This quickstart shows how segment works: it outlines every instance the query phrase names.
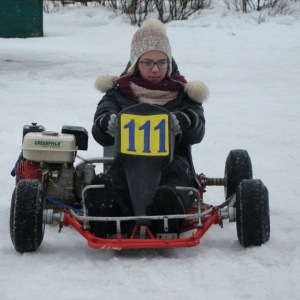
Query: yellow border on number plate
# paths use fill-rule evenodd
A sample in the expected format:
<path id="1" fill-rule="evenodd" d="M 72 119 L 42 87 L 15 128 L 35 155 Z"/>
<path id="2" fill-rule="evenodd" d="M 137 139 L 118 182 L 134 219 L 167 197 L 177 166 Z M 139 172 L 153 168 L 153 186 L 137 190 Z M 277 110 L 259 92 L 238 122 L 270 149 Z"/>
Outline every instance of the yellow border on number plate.
<path id="1" fill-rule="evenodd" d="M 169 155 L 169 117 L 167 114 L 149 115 L 144 116 L 139 115 L 127 114 L 122 114 L 120 120 L 121 142 L 121 153 L 134 155 L 151 156 L 165 156 Z"/>

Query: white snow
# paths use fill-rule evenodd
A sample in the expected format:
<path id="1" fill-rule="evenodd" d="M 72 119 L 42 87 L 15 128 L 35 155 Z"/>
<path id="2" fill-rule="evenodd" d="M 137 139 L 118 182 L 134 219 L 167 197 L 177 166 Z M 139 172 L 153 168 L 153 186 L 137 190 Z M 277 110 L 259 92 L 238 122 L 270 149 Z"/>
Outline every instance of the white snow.
<path id="1" fill-rule="evenodd" d="M 291 15 L 268 17 L 261 24 L 259 12 L 246 15 L 227 10 L 216 0 L 214 7 L 187 21 L 170 22 L 166 25 L 174 56 L 181 72 L 189 80 L 202 80 L 210 87 L 210 98 L 204 105 L 207 124 L 206 135 L 202 143 L 193 147 L 194 163 L 198 173 L 204 172 L 208 177 L 223 177 L 226 155 L 232 149 L 240 148 L 248 150 L 252 160 L 255 178 L 261 178 L 269 190 L 271 217 L 271 240 L 263 246 L 244 249 L 237 241 L 235 224 L 225 221 L 223 229 L 214 225 L 201 240 L 201 244 L 193 248 L 162 250 L 99 251 L 88 247 L 85 240 L 71 228 L 63 228 L 60 235 L 56 226 L 47 226 L 43 243 L 36 253 L 19 254 L 14 249 L 9 236 L 9 218 L 11 194 L 14 188 L 14 179 L 9 174 L 20 152 L 23 125 L 36 122 L 51 130 L 60 131 L 62 124 L 83 126 L 90 131 L 96 106 L 102 95 L 93 88 L 94 80 L 103 73 L 120 74 L 129 59 L 131 38 L 138 27 L 131 26 L 126 16 L 117 16 L 102 6 L 61 8 L 58 12 L 44 15 L 44 38 L 0 39 L 0 99 L 1 103 L 0 122 L 1 165 L 0 238 L 0 300 L 59 299 L 68 300 L 97 299 L 270 299 L 300 299 L 300 227 L 299 223 L 300 207 L 299 191 L 300 167 L 299 155 L 300 107 L 300 42 L 299 1 L 295 4 L 298 11 Z M 216 204 L 223 202 L 224 195 L 222 187 L 212 187 L 205 194 L 206 202 Z M 102 156 L 102 149 L 90 135 L 88 151 L 79 153 L 85 157 Z"/>

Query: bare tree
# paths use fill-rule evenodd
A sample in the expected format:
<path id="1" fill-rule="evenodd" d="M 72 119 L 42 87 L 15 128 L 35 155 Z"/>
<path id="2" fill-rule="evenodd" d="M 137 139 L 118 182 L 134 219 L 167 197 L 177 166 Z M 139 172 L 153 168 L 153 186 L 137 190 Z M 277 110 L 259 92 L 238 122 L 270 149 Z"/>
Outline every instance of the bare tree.
<path id="1" fill-rule="evenodd" d="M 261 11 L 266 10 L 271 11 L 275 14 L 280 13 L 285 13 L 291 5 L 291 1 L 292 2 L 296 0 L 256 0 L 256 2 L 253 1 L 255 0 L 224 0 L 226 5 L 228 9 L 231 9 L 231 7 L 234 7 L 236 11 L 242 11 L 243 13 L 247 13 L 254 10 Z"/>
<path id="2" fill-rule="evenodd" d="M 121 8 L 122 12 L 126 13 L 129 17 L 131 22 L 131 24 L 137 24 L 139 27 L 144 20 L 145 20 L 149 13 L 153 11 L 153 4 L 152 0 L 148 1 L 148 0 L 144 1 L 140 0 L 134 0 L 130 1 L 126 0 L 120 0 Z"/>
<path id="3" fill-rule="evenodd" d="M 172 20 L 185 20 L 194 13 L 203 9 L 210 6 L 211 0 L 171 0 L 167 1 L 159 0 L 153 0 L 160 19 L 162 22 L 166 23 Z"/>

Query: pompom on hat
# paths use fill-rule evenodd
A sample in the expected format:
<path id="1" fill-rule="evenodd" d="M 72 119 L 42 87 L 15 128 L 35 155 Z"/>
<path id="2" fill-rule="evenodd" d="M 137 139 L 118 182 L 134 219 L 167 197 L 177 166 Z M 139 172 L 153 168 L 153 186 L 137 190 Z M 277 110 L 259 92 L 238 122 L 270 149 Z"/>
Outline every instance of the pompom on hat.
<path id="1" fill-rule="evenodd" d="M 164 52 L 167 56 L 169 60 L 168 73 L 167 75 L 170 77 L 172 70 L 172 64 L 171 66 L 172 59 L 172 55 L 170 43 L 168 38 L 166 34 L 166 29 L 164 25 L 161 21 L 153 19 L 148 20 L 144 21 L 140 29 L 134 34 L 131 45 L 130 61 L 131 65 L 127 73 L 128 76 L 133 75 L 135 71 L 137 62 L 142 55 L 147 52 L 153 50 L 160 51 Z"/>

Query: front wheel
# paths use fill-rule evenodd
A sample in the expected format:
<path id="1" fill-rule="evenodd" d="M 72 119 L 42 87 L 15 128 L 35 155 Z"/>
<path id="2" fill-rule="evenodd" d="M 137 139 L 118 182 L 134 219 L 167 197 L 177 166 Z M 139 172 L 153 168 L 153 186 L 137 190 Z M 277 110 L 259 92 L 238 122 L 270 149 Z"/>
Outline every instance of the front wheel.
<path id="1" fill-rule="evenodd" d="M 270 220 L 269 205 L 268 190 L 261 180 L 257 179 L 253 180 L 243 180 L 239 185 L 236 192 L 236 215 L 237 235 L 240 243 L 243 247 L 256 246 L 260 246 L 269 240 L 270 236 Z"/>
<path id="2" fill-rule="evenodd" d="M 16 250 L 21 253 L 36 251 L 42 242 L 44 234 L 43 213 L 44 199 L 44 193 L 41 184 L 36 180 L 20 180 L 13 193 L 12 197 L 10 213 L 10 233 L 12 242 Z"/>
<path id="3" fill-rule="evenodd" d="M 250 157 L 247 151 L 240 149 L 230 151 L 226 160 L 225 169 L 225 188 L 224 186 L 225 199 L 227 199 L 237 192 L 236 191 L 241 181 L 245 179 L 253 179 L 252 170 L 252 165 Z"/>

